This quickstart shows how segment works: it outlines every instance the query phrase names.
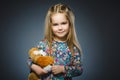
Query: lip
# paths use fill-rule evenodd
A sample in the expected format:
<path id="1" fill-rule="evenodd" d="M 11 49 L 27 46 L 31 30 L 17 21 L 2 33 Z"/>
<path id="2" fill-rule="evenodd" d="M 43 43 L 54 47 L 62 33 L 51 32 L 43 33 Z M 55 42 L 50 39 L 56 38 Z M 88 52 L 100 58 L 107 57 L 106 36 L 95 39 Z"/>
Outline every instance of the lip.
<path id="1" fill-rule="evenodd" d="M 63 32 L 56 32 L 59 33 L 65 33 Z"/>

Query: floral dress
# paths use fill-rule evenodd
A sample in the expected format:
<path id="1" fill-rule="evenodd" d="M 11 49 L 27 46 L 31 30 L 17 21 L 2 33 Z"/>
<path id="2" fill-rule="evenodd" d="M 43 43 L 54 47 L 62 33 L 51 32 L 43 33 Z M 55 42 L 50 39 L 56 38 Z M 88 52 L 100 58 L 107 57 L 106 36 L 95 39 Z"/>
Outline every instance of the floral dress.
<path id="1" fill-rule="evenodd" d="M 82 74 L 83 70 L 81 60 L 81 56 L 79 51 L 75 46 L 74 49 L 74 57 L 72 57 L 72 55 L 70 51 L 66 42 L 61 42 L 53 41 L 52 44 L 52 53 L 51 55 L 54 59 L 55 60 L 54 65 L 64 65 L 65 71 L 64 73 L 56 74 L 58 75 L 53 75 L 52 72 L 50 72 L 47 74 L 43 76 L 42 74 L 41 78 L 43 80 L 72 80 L 72 77 L 80 76 Z M 42 50 L 49 54 L 49 49 L 47 40 L 41 40 L 38 45 L 39 48 L 44 49 Z"/>

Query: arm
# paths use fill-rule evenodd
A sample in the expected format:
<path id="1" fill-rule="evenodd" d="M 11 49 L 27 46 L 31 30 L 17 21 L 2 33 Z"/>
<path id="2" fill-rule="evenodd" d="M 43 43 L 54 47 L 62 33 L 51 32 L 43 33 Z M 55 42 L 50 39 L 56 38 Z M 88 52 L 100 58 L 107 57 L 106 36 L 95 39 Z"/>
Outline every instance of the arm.
<path id="1" fill-rule="evenodd" d="M 27 63 L 29 68 L 33 71 L 38 75 L 43 75 L 49 73 L 43 69 L 39 66 L 31 62 L 33 61 L 30 59 L 28 59 Z"/>
<path id="2" fill-rule="evenodd" d="M 71 65 L 64 66 L 65 72 L 65 77 L 71 77 L 80 76 L 82 74 L 83 70 L 82 66 L 80 62 L 78 63 L 74 62 L 76 63 L 74 63 Z M 74 61 L 75 61 L 75 60 L 74 59 Z"/>
<path id="3" fill-rule="evenodd" d="M 31 67 L 31 69 L 39 75 L 42 75 L 47 74 L 47 71 L 44 70 L 39 66 L 35 64 L 32 64 Z"/>
<path id="4" fill-rule="evenodd" d="M 31 59 L 28 59 L 27 63 L 30 69 L 31 70 L 35 72 L 36 74 L 41 75 L 48 73 L 47 71 L 43 69 L 38 65 L 34 64 Z M 44 40 L 42 40 L 38 43 L 37 48 L 44 49 L 45 49 L 46 43 Z"/>
<path id="5" fill-rule="evenodd" d="M 77 52 L 76 51 L 74 58 L 71 58 L 71 63 L 68 65 L 53 65 L 52 68 L 52 73 L 56 75 L 56 74 L 63 73 L 65 74 L 64 77 L 67 77 L 65 78 L 70 77 L 80 76 L 82 74 L 83 70 L 81 61 L 81 57 L 79 53 Z"/>
<path id="6" fill-rule="evenodd" d="M 71 77 L 80 76 L 83 72 L 83 70 L 81 60 L 81 56 L 78 50 L 75 50 L 74 56 L 71 60 L 71 64 L 64 66 L 65 72 L 65 77 Z"/>

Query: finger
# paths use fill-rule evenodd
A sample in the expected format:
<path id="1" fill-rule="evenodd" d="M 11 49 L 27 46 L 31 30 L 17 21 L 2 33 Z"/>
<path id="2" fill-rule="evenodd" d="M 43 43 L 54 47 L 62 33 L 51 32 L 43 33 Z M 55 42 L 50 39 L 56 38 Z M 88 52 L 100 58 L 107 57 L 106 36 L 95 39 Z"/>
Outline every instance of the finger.
<path id="1" fill-rule="evenodd" d="M 51 68 L 53 72 L 54 68 L 54 67 Z"/>
<path id="2" fill-rule="evenodd" d="M 54 73 L 56 73 L 56 70 L 54 69 L 51 71 Z"/>
<path id="3" fill-rule="evenodd" d="M 53 65 L 52 70 L 55 70 L 57 68 L 54 66 Z"/>

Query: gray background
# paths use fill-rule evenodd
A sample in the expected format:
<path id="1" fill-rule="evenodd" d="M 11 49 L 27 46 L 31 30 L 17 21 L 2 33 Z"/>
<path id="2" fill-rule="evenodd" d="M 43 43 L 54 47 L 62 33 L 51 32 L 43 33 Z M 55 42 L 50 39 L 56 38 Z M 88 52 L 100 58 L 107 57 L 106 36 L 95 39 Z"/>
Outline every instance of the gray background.
<path id="1" fill-rule="evenodd" d="M 114 2 L 111 1 L 107 2 L 99 0 L 100 1 L 96 1 L 88 0 L 90 1 L 78 0 L 40 0 L 30 0 L 26 1 L 2 1 L 0 7 L 1 7 L 0 12 L 1 16 L 1 26 L 0 31 L 1 35 L 0 40 L 1 44 L 0 49 L 1 51 L 0 56 L 1 54 L 0 63 L 0 80 L 27 80 L 27 77 L 29 73 L 29 70 L 27 66 L 26 62 L 28 58 L 28 51 L 31 47 L 36 46 L 39 41 L 39 40 L 43 39 L 44 25 L 44 19 L 46 15 L 47 11 L 50 6 L 55 4 L 58 3 L 64 3 L 69 5 L 72 9 L 75 15 L 76 19 L 75 26 L 76 24 L 76 29 L 78 37 L 79 40 L 84 53 L 83 62 L 84 71 L 82 75 L 78 77 L 75 77 L 74 80 L 114 80 L 119 77 L 119 64 L 118 66 L 119 61 L 119 57 L 120 55 L 118 51 L 119 49 L 119 35 L 118 31 L 119 23 L 118 25 L 119 19 L 119 13 L 120 15 L 118 2 L 114 1 Z"/>

